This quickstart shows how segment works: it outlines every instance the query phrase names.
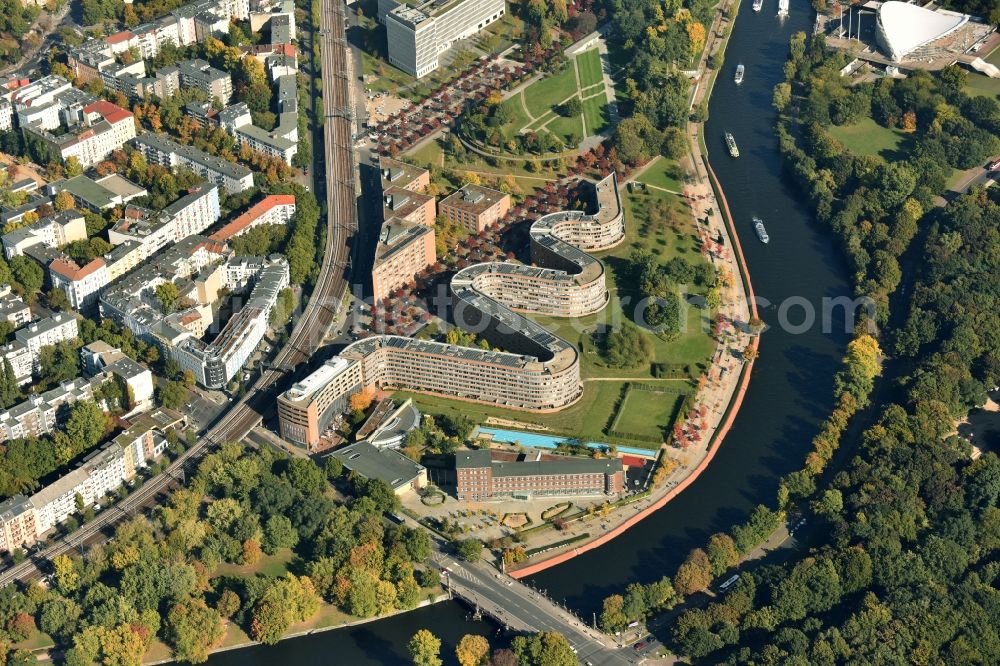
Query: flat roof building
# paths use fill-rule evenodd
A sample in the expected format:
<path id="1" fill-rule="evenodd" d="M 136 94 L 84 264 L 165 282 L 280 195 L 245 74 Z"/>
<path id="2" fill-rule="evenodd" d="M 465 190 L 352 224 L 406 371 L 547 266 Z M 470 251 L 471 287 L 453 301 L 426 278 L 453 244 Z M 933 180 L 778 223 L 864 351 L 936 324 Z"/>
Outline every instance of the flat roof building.
<path id="1" fill-rule="evenodd" d="M 182 145 L 163 135 L 148 133 L 136 137 L 134 144 L 143 154 L 149 162 L 170 168 L 181 166 L 189 168 L 199 175 L 224 189 L 230 194 L 238 193 L 253 187 L 253 172 L 246 167 L 209 154 L 192 146 Z"/>
<path id="2" fill-rule="evenodd" d="M 493 460 L 490 450 L 459 451 L 455 456 L 457 499 L 464 500 L 506 499 L 529 499 L 533 497 L 615 495 L 624 491 L 624 466 L 619 458 L 545 458 L 540 454 L 529 454 L 528 458 L 516 461 Z"/>
<path id="3" fill-rule="evenodd" d="M 440 206 L 440 214 L 453 223 L 459 224 L 473 235 L 500 222 L 510 209 L 510 196 L 505 192 L 477 185 L 467 184 L 441 201 Z"/>
<path id="4" fill-rule="evenodd" d="M 349 445 L 330 454 L 340 460 L 346 469 L 368 479 L 380 479 L 392 488 L 395 494 L 402 495 L 411 490 L 420 489 L 427 485 L 427 477 L 426 468 L 393 449 L 377 447 L 366 441 L 362 441 Z"/>

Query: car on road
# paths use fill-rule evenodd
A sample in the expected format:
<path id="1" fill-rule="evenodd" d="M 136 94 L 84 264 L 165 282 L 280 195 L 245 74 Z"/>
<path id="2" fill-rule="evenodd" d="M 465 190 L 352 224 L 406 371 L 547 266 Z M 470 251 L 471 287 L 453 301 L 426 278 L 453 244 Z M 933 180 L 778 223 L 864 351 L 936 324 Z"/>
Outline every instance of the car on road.
<path id="1" fill-rule="evenodd" d="M 986 168 L 990 171 L 995 171 L 1000 170 L 1000 157 L 988 163 Z"/>
<path id="2" fill-rule="evenodd" d="M 639 641 L 641 642 L 638 642 L 633 646 L 636 651 L 640 651 L 648 645 L 648 643 L 644 641 Z"/>

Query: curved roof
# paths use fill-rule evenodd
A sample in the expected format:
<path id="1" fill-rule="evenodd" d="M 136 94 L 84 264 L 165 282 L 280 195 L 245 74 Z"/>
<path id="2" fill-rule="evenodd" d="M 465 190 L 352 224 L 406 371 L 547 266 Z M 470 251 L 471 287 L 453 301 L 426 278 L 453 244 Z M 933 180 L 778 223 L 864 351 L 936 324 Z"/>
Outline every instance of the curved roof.
<path id="1" fill-rule="evenodd" d="M 938 12 L 896 0 L 891 0 L 882 4 L 878 11 L 878 18 L 885 44 L 893 60 L 899 60 L 922 45 L 942 37 L 964 24 L 969 19 L 968 15 Z"/>

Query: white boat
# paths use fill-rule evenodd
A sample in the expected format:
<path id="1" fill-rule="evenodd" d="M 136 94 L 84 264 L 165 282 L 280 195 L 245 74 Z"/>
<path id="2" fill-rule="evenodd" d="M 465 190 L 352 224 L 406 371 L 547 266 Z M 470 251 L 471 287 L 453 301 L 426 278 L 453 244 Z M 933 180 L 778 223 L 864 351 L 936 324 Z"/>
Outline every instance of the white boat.
<path id="1" fill-rule="evenodd" d="M 754 216 L 753 220 L 754 222 L 754 227 L 760 241 L 765 244 L 769 243 L 769 236 L 766 230 L 762 219 L 758 217 Z"/>
<path id="2" fill-rule="evenodd" d="M 788 15 L 789 11 L 789 0 L 778 0 L 778 16 L 784 16 Z"/>
<path id="3" fill-rule="evenodd" d="M 738 64 L 735 75 L 734 80 L 736 84 L 741 84 L 743 80 L 744 76 L 745 68 L 743 64 Z"/>
<path id="4" fill-rule="evenodd" d="M 733 136 L 730 132 L 726 132 L 724 136 L 731 157 L 736 158 L 740 155 L 737 145 Z"/>
<path id="5" fill-rule="evenodd" d="M 754 12 L 760 12 L 762 8 L 763 4 L 763 0 L 754 0 L 753 5 L 752 7 Z"/>

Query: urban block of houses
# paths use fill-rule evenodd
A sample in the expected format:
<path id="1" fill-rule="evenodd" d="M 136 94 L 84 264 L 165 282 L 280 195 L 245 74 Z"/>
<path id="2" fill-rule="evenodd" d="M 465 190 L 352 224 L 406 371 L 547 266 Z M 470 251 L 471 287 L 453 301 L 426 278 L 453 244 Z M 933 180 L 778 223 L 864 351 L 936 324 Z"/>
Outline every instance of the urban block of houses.
<path id="1" fill-rule="evenodd" d="M 91 507 L 102 501 L 106 496 L 134 478 L 139 471 L 166 451 L 168 444 L 166 437 L 167 431 L 179 429 L 186 424 L 185 416 L 171 410 L 160 408 L 135 418 L 129 427 L 113 439 L 85 457 L 77 467 L 28 497 L 18 494 L 0 504 L 0 552 L 9 552 L 19 548 L 30 547 L 46 536 L 48 532 L 76 512 L 78 502 L 82 501 L 83 507 Z"/>
<path id="2" fill-rule="evenodd" d="M 0 358 L 10 363 L 17 381 L 20 386 L 30 382 L 33 372 L 39 368 L 41 348 L 78 337 L 78 320 L 66 313 L 57 313 L 51 316 L 30 323 L 15 331 L 15 340 L 0 347 Z"/>
<path id="3" fill-rule="evenodd" d="M 255 227 L 262 225 L 285 225 L 289 223 L 296 210 L 295 195 L 275 194 L 267 196 L 262 200 L 254 204 L 246 211 L 226 224 L 210 236 L 213 240 L 225 242 L 246 232 Z"/>
<path id="4" fill-rule="evenodd" d="M 5 321 L 13 324 L 16 328 L 22 326 L 30 322 L 32 317 L 30 307 L 17 295 L 12 292 L 10 285 L 0 285 L 0 321 Z"/>
<path id="5" fill-rule="evenodd" d="M 62 77 L 51 75 L 14 91 L 11 100 L 16 113 L 17 125 L 27 135 L 33 136 L 44 142 L 52 153 L 64 160 L 74 156 L 82 166 L 87 167 L 107 158 L 113 150 L 117 149 L 136 136 L 136 128 L 132 113 L 112 103 L 75 88 Z"/>
<path id="6" fill-rule="evenodd" d="M 31 248 L 39 246 L 53 250 L 68 243 L 87 239 L 85 218 L 75 210 L 66 210 L 13 230 L 0 237 L 0 241 L 3 245 L 5 255 L 8 259 L 30 253 Z"/>
<path id="7" fill-rule="evenodd" d="M 209 388 L 223 388 L 238 374 L 267 332 L 271 313 L 281 290 L 289 285 L 288 262 L 278 254 L 268 258 L 236 257 L 225 244 L 203 236 L 193 235 L 171 245 L 156 257 L 101 293 L 99 304 L 101 313 L 128 327 L 133 333 L 158 345 L 162 353 L 173 359 L 185 370 L 191 370 L 199 383 Z M 243 306 L 229 318 L 209 343 L 201 339 L 211 327 L 218 325 L 216 304 L 224 287 L 231 293 L 247 296 Z M 168 282 L 174 284 L 180 295 L 180 302 L 174 311 L 165 311 L 155 295 L 156 287 Z"/>
<path id="8" fill-rule="evenodd" d="M 142 153 L 149 163 L 156 164 L 172 169 L 178 167 L 186 167 L 210 182 L 222 188 L 229 194 L 239 193 L 253 187 L 253 172 L 248 168 L 209 154 L 192 146 L 182 145 L 163 135 L 150 133 L 145 133 L 135 138 L 134 145 Z"/>
<path id="9" fill-rule="evenodd" d="M 388 158 L 381 158 L 380 163 L 383 204 L 383 222 L 375 252 L 372 274 L 372 292 L 375 299 L 380 300 L 389 296 L 394 290 L 412 280 L 415 275 L 436 261 L 434 222 L 436 214 L 435 198 L 424 193 L 429 183 L 429 172 L 425 169 Z"/>

